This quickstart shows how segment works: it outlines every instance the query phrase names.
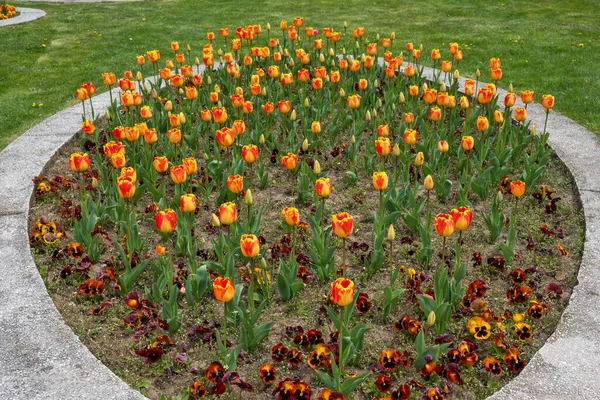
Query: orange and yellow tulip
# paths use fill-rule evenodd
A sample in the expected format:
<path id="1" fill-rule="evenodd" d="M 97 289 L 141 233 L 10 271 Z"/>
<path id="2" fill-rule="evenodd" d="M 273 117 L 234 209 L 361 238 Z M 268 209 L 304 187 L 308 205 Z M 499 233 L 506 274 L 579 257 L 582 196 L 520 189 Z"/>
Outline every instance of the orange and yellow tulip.
<path id="1" fill-rule="evenodd" d="M 353 230 L 353 218 L 350 214 L 346 212 L 335 214 L 332 217 L 332 230 L 336 236 L 341 238 L 345 238 L 352 234 Z"/>
<path id="2" fill-rule="evenodd" d="M 344 307 L 353 302 L 354 298 L 354 282 L 348 279 L 342 278 L 337 278 L 331 285 L 331 292 L 330 299 L 336 304 L 340 306 Z"/>
<path id="3" fill-rule="evenodd" d="M 177 223 L 177 215 L 175 211 L 171 209 L 166 209 L 158 212 L 155 216 L 155 224 L 158 230 L 163 233 L 169 233 L 174 231 L 176 227 Z"/>
<path id="4" fill-rule="evenodd" d="M 259 240 L 255 235 L 251 234 L 243 234 L 240 239 L 240 248 L 243 255 L 248 258 L 253 258 L 259 255 L 260 249 L 260 244 Z"/>

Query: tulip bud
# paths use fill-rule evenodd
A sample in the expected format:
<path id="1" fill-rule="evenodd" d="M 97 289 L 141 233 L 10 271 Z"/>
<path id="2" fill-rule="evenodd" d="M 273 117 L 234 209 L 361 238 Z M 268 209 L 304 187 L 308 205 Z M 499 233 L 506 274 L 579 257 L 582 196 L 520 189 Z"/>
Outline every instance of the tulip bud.
<path id="1" fill-rule="evenodd" d="M 357 50 L 360 49 L 360 46 L 358 42 L 359 41 L 355 42 L 355 47 Z M 364 53 L 363 56 L 364 58 Z"/>
<path id="2" fill-rule="evenodd" d="M 426 82 L 424 84 L 423 82 L 422 88 L 423 92 L 427 91 L 428 90 L 428 86 Z"/>
<path id="3" fill-rule="evenodd" d="M 367 121 L 371 121 L 371 114 L 369 110 L 367 110 L 365 116 L 365 120 Z"/>
<path id="4" fill-rule="evenodd" d="M 245 199 L 244 197 L 245 204 L 249 206 L 253 204 L 253 199 L 251 191 L 251 189 L 247 189 L 245 195 Z"/>
<path id="5" fill-rule="evenodd" d="M 211 223 L 213 227 L 219 227 L 221 225 L 220 222 L 219 218 L 215 215 L 217 214 L 212 213 L 212 221 Z"/>
<path id="6" fill-rule="evenodd" d="M 435 324 L 436 316 L 435 312 L 432 310 L 429 314 L 427 318 L 427 323 L 430 327 L 434 325 Z"/>
<path id="7" fill-rule="evenodd" d="M 534 123 L 531 127 L 531 135 L 535 137 L 536 135 L 536 126 Z"/>
<path id="8" fill-rule="evenodd" d="M 398 143 L 396 143 L 393 148 L 392 152 L 395 157 L 399 157 L 400 155 L 400 148 Z"/>
<path id="9" fill-rule="evenodd" d="M 377 78 L 374 82 L 374 88 L 379 88 L 380 84 L 379 85 L 379 81 Z"/>
<path id="10" fill-rule="evenodd" d="M 267 264 L 267 260 L 266 262 L 265 258 L 261 258 L 260 265 L 261 263 L 261 268 L 264 270 L 266 270 L 268 265 Z"/>
<path id="11" fill-rule="evenodd" d="M 220 58 L 223 54 L 223 52 L 221 48 L 219 48 L 217 52 L 217 53 Z"/>
<path id="12" fill-rule="evenodd" d="M 377 102 L 377 106 L 378 108 L 382 108 L 383 106 L 382 99 L 380 98 L 378 98 Z"/>
<path id="13" fill-rule="evenodd" d="M 440 88 L 440 92 L 446 92 L 447 90 L 447 88 L 445 84 L 443 83 L 441 83 Z"/>
<path id="14" fill-rule="evenodd" d="M 266 87 L 263 87 L 261 92 L 262 96 L 266 96 L 267 94 Z"/>
<path id="15" fill-rule="evenodd" d="M 375 109 L 373 109 L 371 113 L 373 118 L 377 118 L 378 114 L 377 115 L 377 110 Z"/>
<path id="16" fill-rule="evenodd" d="M 295 63 L 294 59 L 292 57 L 289 61 L 291 67 L 294 67 Z"/>
<path id="17" fill-rule="evenodd" d="M 185 114 L 182 112 L 180 112 L 179 116 L 179 120 L 180 124 L 185 124 L 186 120 Z"/>
<path id="18" fill-rule="evenodd" d="M 92 188 L 94 189 L 98 189 L 99 185 L 98 179 L 94 177 L 92 177 Z"/>
<path id="19" fill-rule="evenodd" d="M 416 155 L 415 160 L 415 164 L 417 167 L 421 167 L 424 161 L 424 156 L 423 152 L 420 152 Z"/>
<path id="20" fill-rule="evenodd" d="M 108 109 L 107 109 L 105 113 L 105 118 L 109 121 L 111 121 L 111 115 Z"/>
<path id="21" fill-rule="evenodd" d="M 402 104 L 405 102 L 405 96 L 403 92 L 401 92 L 399 96 L 399 103 Z"/>
<path id="22" fill-rule="evenodd" d="M 377 42 L 378 41 L 380 40 L 380 36 L 379 33 L 377 33 L 376 38 Z"/>
<path id="23" fill-rule="evenodd" d="M 209 157 L 207 153 L 204 153 L 203 156 L 204 160 L 207 161 L 209 160 Z"/>
<path id="24" fill-rule="evenodd" d="M 181 88 L 179 88 L 178 93 L 179 91 L 179 95 L 183 95 L 185 93 L 183 89 Z"/>
<path id="25" fill-rule="evenodd" d="M 501 191 L 498 191 L 497 194 L 496 198 L 497 202 L 501 202 L 503 199 L 503 195 Z"/>
<path id="26" fill-rule="evenodd" d="M 212 84 L 212 80 L 210 76 L 210 74 L 207 78 L 207 84 L 210 85 Z"/>
<path id="27" fill-rule="evenodd" d="M 266 27 L 267 31 L 270 31 L 271 30 L 271 26 L 269 22 L 267 22 Z"/>
<path id="28" fill-rule="evenodd" d="M 296 110 L 292 110 L 291 114 L 290 115 L 290 119 L 291 121 L 295 121 L 297 118 Z"/>
<path id="29" fill-rule="evenodd" d="M 348 26 L 348 25 L 347 21 L 344 21 L 344 28 L 347 28 Z"/>
<path id="30" fill-rule="evenodd" d="M 321 167 L 319 161 L 315 159 L 313 169 L 314 172 L 317 176 L 320 175 L 321 171 Z"/>
<path id="31" fill-rule="evenodd" d="M 355 144 L 356 140 L 354 135 L 352 135 L 351 140 L 351 144 Z"/>
<path id="32" fill-rule="evenodd" d="M 394 103 L 392 103 L 392 110 L 395 111 L 396 111 L 396 104 Z"/>
<path id="33" fill-rule="evenodd" d="M 305 152 L 307 152 L 309 148 L 309 143 L 307 139 L 305 138 L 302 144 L 302 150 Z"/>
<path id="34" fill-rule="evenodd" d="M 427 175 L 424 180 L 424 182 L 423 184 L 425 189 L 428 191 L 432 190 L 434 188 L 434 184 L 433 179 L 431 176 L 432 175 Z"/>
<path id="35" fill-rule="evenodd" d="M 170 100 L 166 102 L 164 106 L 165 110 L 168 112 L 172 111 L 173 107 L 172 103 Z"/>
<path id="36" fill-rule="evenodd" d="M 319 60 L 322 64 L 325 60 L 325 58 L 322 52 L 319 57 Z"/>
<path id="37" fill-rule="evenodd" d="M 266 144 L 265 143 L 265 139 L 264 134 L 261 134 L 261 135 L 259 139 L 259 143 L 262 145 Z"/>
<path id="38" fill-rule="evenodd" d="M 390 224 L 388 230 L 387 237 L 388 241 L 393 241 L 395 238 L 395 232 L 393 224 Z"/>
<path id="39" fill-rule="evenodd" d="M 309 107 L 310 103 L 308 97 L 306 97 L 304 101 L 304 107 L 307 108 Z"/>
<path id="40" fill-rule="evenodd" d="M 158 97 L 158 95 L 156 89 L 153 88 L 151 94 L 153 99 L 157 99 Z"/>
<path id="41" fill-rule="evenodd" d="M 333 60 L 332 59 L 330 64 L 333 69 L 336 65 L 335 61 Z"/>
<path id="42" fill-rule="evenodd" d="M 419 46 L 419 50 L 422 51 L 423 51 L 423 44 L 420 44 Z"/>
<path id="43" fill-rule="evenodd" d="M 513 92 L 513 86 L 512 82 L 511 82 L 508 87 L 508 92 L 511 93 Z"/>
<path id="44" fill-rule="evenodd" d="M 330 48 L 329 50 L 329 54 L 332 58 L 335 54 L 334 49 L 332 48 Z"/>
<path id="45" fill-rule="evenodd" d="M 458 80 L 460 78 L 460 74 L 459 70 L 455 70 L 454 73 L 454 80 Z"/>
<path id="46" fill-rule="evenodd" d="M 476 72 L 476 76 L 479 80 L 481 74 L 479 69 L 477 69 Z"/>
<path id="47" fill-rule="evenodd" d="M 343 88 L 340 88 L 339 93 L 340 97 L 345 97 L 345 92 Z"/>
<path id="48" fill-rule="evenodd" d="M 346 55 L 346 50 L 344 46 L 342 49 L 342 54 L 345 55 Z"/>
<path id="49" fill-rule="evenodd" d="M 200 65 L 200 61 L 198 57 L 196 57 L 195 60 L 195 65 L 199 66 Z"/>
<path id="50" fill-rule="evenodd" d="M 223 107 L 222 104 L 223 103 L 219 100 L 217 104 L 218 107 Z"/>

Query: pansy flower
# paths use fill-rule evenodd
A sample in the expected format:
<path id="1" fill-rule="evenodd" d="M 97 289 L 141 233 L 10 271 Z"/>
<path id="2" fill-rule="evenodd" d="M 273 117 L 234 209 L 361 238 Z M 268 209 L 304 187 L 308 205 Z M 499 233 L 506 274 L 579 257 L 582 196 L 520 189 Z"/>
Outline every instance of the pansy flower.
<path id="1" fill-rule="evenodd" d="M 468 322 L 468 327 L 470 332 L 475 338 L 479 340 L 483 340 L 488 339 L 491 334 L 491 328 L 490 324 L 480 317 L 472 317 Z"/>
<path id="2" fill-rule="evenodd" d="M 530 325 L 526 323 L 520 322 L 521 323 L 516 323 L 514 326 L 514 333 L 520 341 L 527 341 L 531 339 L 532 335 L 532 330 Z"/>
<path id="3" fill-rule="evenodd" d="M 212 383 L 215 384 L 221 381 L 225 373 L 225 369 L 221 363 L 217 361 L 214 361 L 207 367 L 204 373 L 205 377 Z"/>
<path id="4" fill-rule="evenodd" d="M 287 347 L 281 343 L 280 343 L 272 347 L 272 357 L 273 361 L 278 362 L 283 362 L 286 358 L 289 351 Z"/>
<path id="5" fill-rule="evenodd" d="M 287 353 L 287 359 L 289 363 L 293 366 L 298 366 L 303 360 L 303 356 L 301 352 L 297 349 L 293 349 Z"/>
<path id="6" fill-rule="evenodd" d="M 274 383 L 276 380 L 277 375 L 276 370 L 270 363 L 266 363 L 261 366 L 259 370 L 260 376 L 263 381 L 266 385 L 270 385 Z"/>
<path id="7" fill-rule="evenodd" d="M 392 349 L 385 349 L 380 354 L 379 361 L 380 365 L 384 367 L 388 371 L 395 371 L 397 367 L 398 367 L 400 363 L 402 358 L 400 352 L 396 350 Z"/>
<path id="8" fill-rule="evenodd" d="M 483 360 L 483 363 L 486 370 L 487 371 L 492 373 L 493 375 L 498 376 L 502 375 L 502 368 L 499 361 L 496 358 L 492 357 L 488 357 Z"/>
<path id="9" fill-rule="evenodd" d="M 197 399 L 204 398 L 208 392 L 207 391 L 202 382 L 196 378 L 193 383 L 189 387 L 190 394 L 192 399 Z"/>

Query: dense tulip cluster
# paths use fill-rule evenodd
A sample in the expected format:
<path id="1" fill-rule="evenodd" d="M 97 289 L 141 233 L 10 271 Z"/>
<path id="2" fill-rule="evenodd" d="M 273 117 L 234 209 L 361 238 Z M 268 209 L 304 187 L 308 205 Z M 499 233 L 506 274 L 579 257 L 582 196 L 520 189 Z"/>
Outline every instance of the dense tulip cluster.
<path id="1" fill-rule="evenodd" d="M 112 100 L 105 119 L 97 119 L 92 106 L 97 87 L 88 81 L 74 91 L 83 108 L 81 151 L 68 157 L 73 178 L 61 185 L 78 187 L 79 209 L 61 197 L 59 211 L 73 219 L 74 235 L 64 235 L 59 226 L 41 220 L 35 224 L 31 242 L 55 246 L 66 236 L 78 238 L 65 251 L 73 258 L 89 257 L 73 270 L 86 279 L 77 286 L 77 296 L 100 299 L 97 314 L 113 304 L 126 308 L 125 325 L 135 331 L 136 351 L 148 364 L 163 360 L 168 371 L 179 374 L 197 361 L 196 355 L 217 360 L 197 371 L 182 395 L 193 399 L 241 391 L 251 400 L 270 393 L 281 399 L 353 399 L 361 390 L 363 397 L 443 399 L 457 385 L 476 380 L 483 387 L 493 387 L 481 378 L 519 373 L 542 320 L 562 291 L 534 267 L 528 255 L 537 243 L 565 237 L 554 220 L 533 234 L 517 223 L 519 201 L 530 212 L 537 203 L 549 217 L 559 208 L 543 175 L 550 157 L 545 126 L 540 135 L 527 121 L 527 107 L 537 98 L 532 90 L 500 96 L 498 87 L 511 72 L 498 58 L 490 58 L 488 72 L 463 81 L 458 68 L 469 54 L 453 41 L 446 49 L 426 49 L 413 43 L 399 44 L 394 33 L 382 38 L 360 27 L 315 28 L 299 16 L 276 27 L 252 25 L 206 33 L 206 42 L 199 50 L 178 41 L 135 57 L 135 66 L 121 74 L 103 73 L 101 79 Z M 372 332 L 403 347 L 397 350 L 386 343 L 372 360 L 362 344 L 379 345 Z M 266 338 L 280 337 L 267 361 L 258 352 Z M 35 193 L 58 191 L 59 182 L 38 182 Z M 554 106 L 554 96 L 545 94 L 539 99 L 548 116 Z M 426 63 L 433 65 L 432 80 L 421 76 Z M 558 242 L 558 253 L 566 257 L 569 250 Z M 532 257 L 536 266 L 549 252 Z M 515 201 L 513 209 L 502 200 L 505 196 Z M 295 372 L 288 377 L 280 375 L 291 367 Z M 318 329 L 300 326 L 319 322 Z M 241 378 L 260 383 L 256 388 Z M 70 276 L 71 266 L 59 274 Z M 65 257 L 58 249 L 52 257 Z M 506 289 L 506 299 L 496 301 Z"/>

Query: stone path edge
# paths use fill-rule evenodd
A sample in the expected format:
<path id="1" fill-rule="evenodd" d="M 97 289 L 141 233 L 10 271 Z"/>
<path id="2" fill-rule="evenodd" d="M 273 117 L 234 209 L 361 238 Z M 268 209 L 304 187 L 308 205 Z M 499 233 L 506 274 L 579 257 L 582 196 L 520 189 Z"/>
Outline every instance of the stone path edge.
<path id="1" fill-rule="evenodd" d="M 0 153 L 0 227 L 0 295 L 0 346 L 0 399 L 145 399 L 140 393 L 132 389 L 95 358 L 65 323 L 49 296 L 32 257 L 28 242 L 28 216 L 33 190 L 32 178 L 40 174 L 45 166 L 75 134 L 81 122 L 81 105 L 77 104 L 50 117 L 24 133 Z M 556 330 L 521 373 L 488 400 L 523 399 L 596 399 L 600 397 L 600 383 L 598 379 L 600 352 L 600 292 L 600 271 L 594 262 L 600 258 L 600 183 L 595 172 L 600 166 L 600 140 L 593 133 L 557 112 L 552 112 L 548 118 L 549 143 L 574 176 L 584 209 L 586 238 L 577 284 Z M 533 103 L 528 106 L 528 120 L 542 130 L 546 112 L 540 104 Z M 95 112 L 102 116 L 109 104 L 109 93 L 93 96 Z M 424 75 L 431 78 L 434 70 L 424 67 Z M 499 98 L 503 98 L 506 91 L 498 89 Z"/>
<path id="2" fill-rule="evenodd" d="M 14 25 L 32 21 L 44 17 L 46 14 L 46 12 L 40 9 L 29 8 L 21 7 L 17 7 L 16 9 L 19 14 L 15 17 L 9 18 L 4 20 L 0 20 L 0 27 Z"/>

